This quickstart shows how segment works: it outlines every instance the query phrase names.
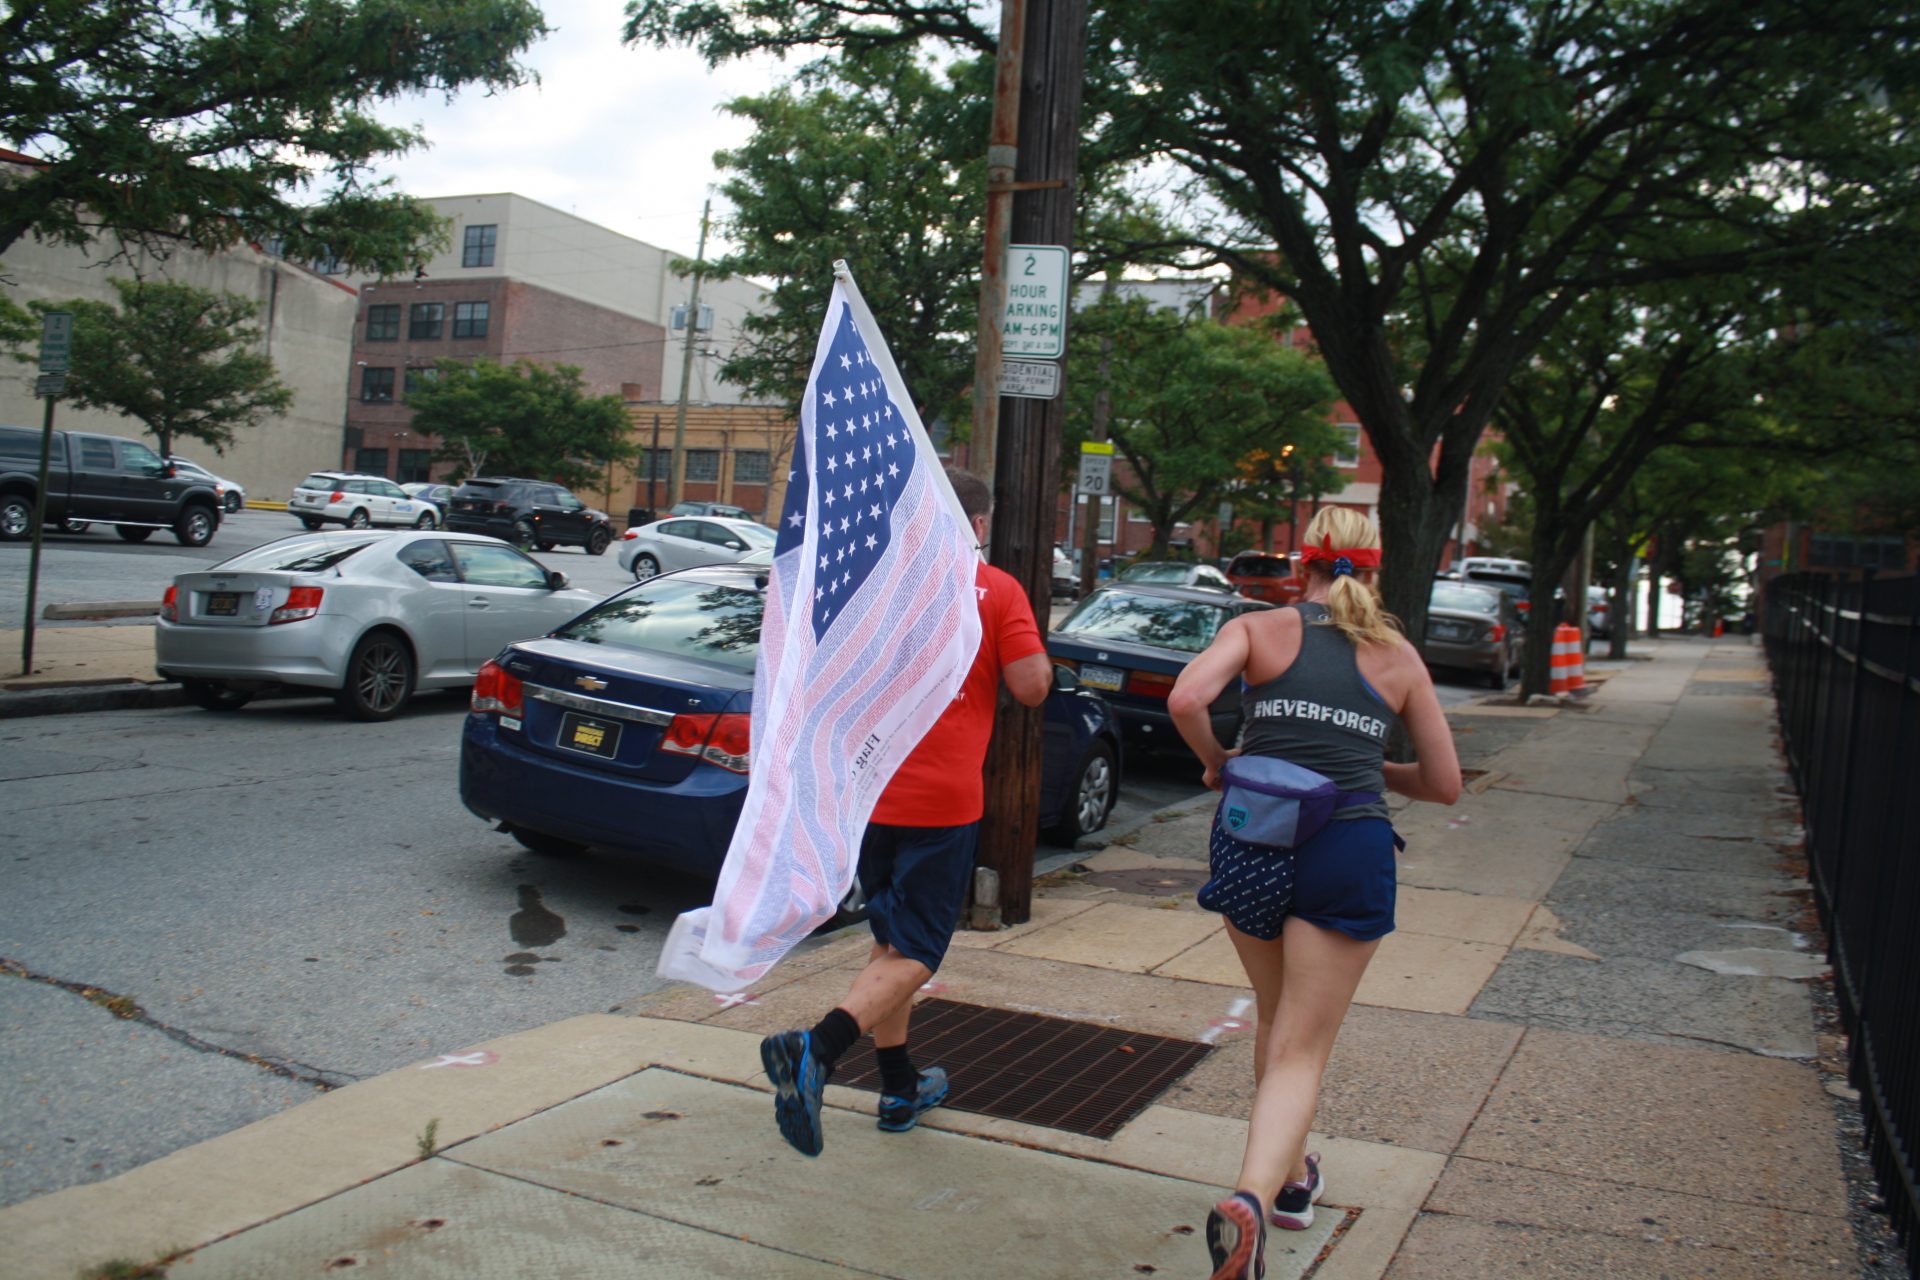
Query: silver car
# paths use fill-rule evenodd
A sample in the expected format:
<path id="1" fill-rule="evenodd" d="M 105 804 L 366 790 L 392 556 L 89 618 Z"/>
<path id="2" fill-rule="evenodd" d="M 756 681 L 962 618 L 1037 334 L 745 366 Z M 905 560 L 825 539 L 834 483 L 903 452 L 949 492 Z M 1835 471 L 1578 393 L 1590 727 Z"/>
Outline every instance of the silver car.
<path id="1" fill-rule="evenodd" d="M 597 592 L 567 588 L 567 579 L 496 538 L 428 531 L 348 531 L 297 534 L 247 551 L 206 570 L 178 575 L 166 592 L 156 626 L 156 666 L 163 677 L 179 681 L 193 703 L 211 710 L 233 710 L 262 690 L 283 686 L 330 691 L 349 715 L 365 721 L 395 716 L 417 690 L 470 686 L 481 664 L 512 642 L 541 636 L 602 599 Z"/>
<path id="2" fill-rule="evenodd" d="M 186 458 L 175 455 L 167 459 L 177 473 L 216 487 L 221 494 L 224 511 L 229 514 L 237 512 L 245 505 L 244 488 L 237 483 L 213 473 L 205 467 Z"/>
<path id="3" fill-rule="evenodd" d="M 706 565 L 737 562 L 759 547 L 773 548 L 778 538 L 773 530 L 752 521 L 717 517 L 672 517 L 628 530 L 618 545 L 617 561 L 641 582 L 663 572 Z"/>
<path id="4" fill-rule="evenodd" d="M 317 530 L 329 523 L 339 523 L 353 530 L 380 525 L 398 525 L 429 529 L 439 526 L 439 509 L 431 502 L 412 498 L 398 485 L 384 477 L 355 473 L 327 471 L 312 473 L 297 485 L 289 498 L 288 509 L 306 528 Z"/>

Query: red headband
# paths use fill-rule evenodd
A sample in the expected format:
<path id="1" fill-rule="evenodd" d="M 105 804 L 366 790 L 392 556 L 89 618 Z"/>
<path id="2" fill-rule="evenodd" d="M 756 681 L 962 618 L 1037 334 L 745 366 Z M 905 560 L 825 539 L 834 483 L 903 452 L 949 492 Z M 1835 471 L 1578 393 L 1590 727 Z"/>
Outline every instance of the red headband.
<path id="1" fill-rule="evenodd" d="M 1381 551 L 1379 547 L 1338 550 L 1333 548 L 1330 535 L 1326 535 L 1319 547 L 1308 544 L 1301 549 L 1302 562 L 1346 560 L 1352 569 L 1374 569 L 1379 567 L 1381 562 Z"/>

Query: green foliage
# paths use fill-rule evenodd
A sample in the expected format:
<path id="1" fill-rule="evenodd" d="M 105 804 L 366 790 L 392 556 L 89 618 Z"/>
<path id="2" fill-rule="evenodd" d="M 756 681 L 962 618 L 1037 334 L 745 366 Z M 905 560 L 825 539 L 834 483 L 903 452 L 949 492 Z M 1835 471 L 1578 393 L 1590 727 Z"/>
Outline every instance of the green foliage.
<path id="1" fill-rule="evenodd" d="M 39 332 L 39 325 L 31 313 L 14 302 L 4 294 L 0 294 L 0 349 L 14 349 L 37 343 Z"/>
<path id="2" fill-rule="evenodd" d="M 1086 435 L 1104 364 L 1112 407 L 1109 436 L 1133 473 L 1132 483 L 1115 483 L 1116 491 L 1154 524 L 1153 556 L 1163 556 L 1176 525 L 1214 512 L 1222 500 L 1276 499 L 1287 471 L 1250 460 L 1278 457 L 1289 443 L 1302 458 L 1320 458 L 1331 452 L 1337 439 L 1325 417 L 1334 388 L 1316 361 L 1278 344 L 1262 329 L 1188 320 L 1150 307 L 1141 299 L 1108 299 L 1080 311 L 1070 332 L 1067 441 L 1069 454 Z"/>
<path id="3" fill-rule="evenodd" d="M 0 252 L 26 234 L 82 246 L 102 231 L 127 239 L 182 240 L 208 250 L 278 238 L 296 261 L 335 260 L 377 274 L 398 274 L 443 240 L 444 228 L 429 207 L 369 177 L 372 165 L 422 144 L 418 131 L 379 123 L 371 113 L 378 105 L 416 92 L 451 94 L 470 84 L 498 91 L 524 83 L 529 75 L 514 59 L 547 30 L 534 0 L 371 0 L 350 5 L 328 0 L 16 0 L 0 24 L 8 71 L 0 81 L 0 138 L 48 163 L 11 188 L 0 211 Z"/>
<path id="4" fill-rule="evenodd" d="M 252 324 L 258 309 L 251 300 L 233 294 L 215 293 L 178 282 L 111 280 L 120 306 L 84 299 L 55 304 L 32 302 L 34 313 L 65 309 L 75 315 L 67 398 L 76 405 L 111 410 L 141 423 L 156 439 L 161 456 L 172 454 L 181 438 L 202 441 L 221 453 L 235 441 L 237 431 L 254 428 L 290 407 L 294 393 L 279 381 L 271 359 L 259 352 L 260 333 Z M 16 358 L 32 361 L 30 350 Z"/>
<path id="5" fill-rule="evenodd" d="M 600 479 L 607 463 L 636 457 L 639 449 L 629 438 L 629 423 L 623 402 L 618 395 L 588 396 L 578 367 L 541 365 L 523 360 L 507 367 L 485 358 L 467 362 L 443 358 L 407 397 L 414 429 L 440 438 L 437 459 L 460 463 L 459 478 L 486 473 L 550 479 L 577 489 Z"/>

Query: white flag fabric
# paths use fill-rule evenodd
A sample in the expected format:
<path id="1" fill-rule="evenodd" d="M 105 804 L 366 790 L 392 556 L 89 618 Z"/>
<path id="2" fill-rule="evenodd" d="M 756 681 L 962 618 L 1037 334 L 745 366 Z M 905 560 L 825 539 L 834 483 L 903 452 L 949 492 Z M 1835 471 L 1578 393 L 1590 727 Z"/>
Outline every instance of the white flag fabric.
<path id="1" fill-rule="evenodd" d="M 958 694 L 980 642 L 974 537 L 881 336 L 844 263 L 835 263 L 835 282 L 803 403 L 766 600 L 755 673 L 748 790 L 711 905 L 688 912 L 675 921 L 657 972 L 724 992 L 743 990 L 833 913 L 853 882 L 862 833 L 882 791 L 901 763 Z"/>

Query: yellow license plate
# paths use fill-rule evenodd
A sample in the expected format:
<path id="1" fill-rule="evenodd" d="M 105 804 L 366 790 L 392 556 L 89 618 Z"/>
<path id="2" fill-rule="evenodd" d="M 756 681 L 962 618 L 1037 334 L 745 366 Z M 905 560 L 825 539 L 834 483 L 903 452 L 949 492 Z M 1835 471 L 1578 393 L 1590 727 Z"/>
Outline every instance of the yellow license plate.
<path id="1" fill-rule="evenodd" d="M 608 759 L 614 758 L 617 754 L 621 725 L 617 722 L 574 713 L 567 713 L 562 719 L 558 740 L 560 745 L 568 749 Z"/>

